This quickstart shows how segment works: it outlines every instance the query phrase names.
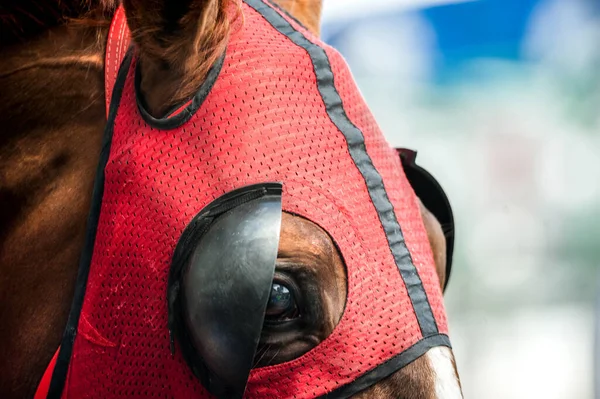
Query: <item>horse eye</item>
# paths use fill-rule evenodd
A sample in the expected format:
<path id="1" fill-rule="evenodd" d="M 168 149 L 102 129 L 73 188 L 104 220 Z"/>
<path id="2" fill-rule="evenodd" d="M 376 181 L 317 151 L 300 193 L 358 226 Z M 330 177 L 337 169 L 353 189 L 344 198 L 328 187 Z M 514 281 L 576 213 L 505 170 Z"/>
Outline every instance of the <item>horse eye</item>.
<path id="1" fill-rule="evenodd" d="M 272 284 L 270 297 L 267 305 L 265 321 L 285 321 L 298 317 L 298 308 L 292 291 L 286 286 L 280 283 L 275 282 Z"/>

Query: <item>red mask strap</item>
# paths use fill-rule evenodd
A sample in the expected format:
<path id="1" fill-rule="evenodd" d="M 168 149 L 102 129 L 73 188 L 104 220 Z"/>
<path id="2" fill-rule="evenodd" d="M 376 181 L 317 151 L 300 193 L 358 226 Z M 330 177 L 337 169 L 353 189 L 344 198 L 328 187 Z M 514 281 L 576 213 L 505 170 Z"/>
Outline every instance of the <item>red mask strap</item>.
<path id="1" fill-rule="evenodd" d="M 56 362 L 60 348 L 60 346 L 55 353 L 48 366 L 38 386 L 37 390 L 35 394 L 34 399 L 46 399 L 49 389 Z"/>
<path id="2" fill-rule="evenodd" d="M 115 84 L 119 68 L 130 44 L 130 32 L 127 25 L 125 13 L 123 7 L 119 6 L 115 12 L 110 28 L 107 41 L 105 60 L 105 88 L 106 110 L 107 116 L 109 110 L 113 88 Z"/>

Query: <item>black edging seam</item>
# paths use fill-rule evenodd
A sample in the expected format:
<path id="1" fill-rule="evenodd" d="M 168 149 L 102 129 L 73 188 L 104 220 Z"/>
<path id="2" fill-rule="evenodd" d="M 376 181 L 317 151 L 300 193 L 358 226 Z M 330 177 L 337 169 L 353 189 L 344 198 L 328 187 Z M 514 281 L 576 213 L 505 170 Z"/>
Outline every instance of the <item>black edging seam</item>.
<path id="1" fill-rule="evenodd" d="M 85 294 L 92 258 L 103 197 L 105 176 L 104 171 L 109 158 L 115 120 L 124 85 L 131 63 L 133 52 L 131 48 L 125 56 L 118 73 L 114 87 L 106 126 L 94 185 L 90 210 L 87 221 L 85 243 L 79 263 L 79 267 L 73 300 L 66 327 L 63 336 L 60 349 L 52 376 L 47 399 L 60 399 L 65 385 L 71 356 Z"/>
<path id="2" fill-rule="evenodd" d="M 422 339 L 412 346 L 373 369 L 362 375 L 352 382 L 320 397 L 320 399 L 344 399 L 356 394 L 372 386 L 379 381 L 391 375 L 398 370 L 414 361 L 423 355 L 430 349 L 435 347 L 444 346 L 451 348 L 451 345 L 448 336 L 442 334 L 438 334 Z"/>
<path id="3" fill-rule="evenodd" d="M 153 117 L 147 110 L 140 88 L 141 79 L 139 71 L 139 62 L 135 68 L 135 88 L 136 100 L 139 112 L 146 123 L 155 128 L 166 130 L 176 128 L 184 124 L 197 112 L 212 89 L 219 75 L 223 65 L 226 53 L 226 50 L 210 68 L 204 81 L 188 105 L 175 115 L 171 115 L 182 106 L 181 104 L 174 107 L 165 117 L 159 118 Z"/>
<path id="4" fill-rule="evenodd" d="M 292 25 L 280 14 L 262 0 L 243 0 L 251 7 L 263 16 L 274 28 L 287 37 L 295 44 L 307 51 L 313 64 L 319 92 L 325 105 L 327 113 L 334 124 L 345 137 L 350 155 L 365 181 L 370 196 L 384 230 L 391 251 L 402 278 L 405 284 L 423 336 L 426 337 L 438 334 L 438 328 L 420 277 L 413 263 L 392 205 L 384 186 L 382 177 L 376 169 L 366 149 L 363 134 L 349 119 L 345 112 L 341 98 L 334 84 L 334 78 L 327 54 L 323 48 L 311 42 L 301 33 L 294 29 Z"/>

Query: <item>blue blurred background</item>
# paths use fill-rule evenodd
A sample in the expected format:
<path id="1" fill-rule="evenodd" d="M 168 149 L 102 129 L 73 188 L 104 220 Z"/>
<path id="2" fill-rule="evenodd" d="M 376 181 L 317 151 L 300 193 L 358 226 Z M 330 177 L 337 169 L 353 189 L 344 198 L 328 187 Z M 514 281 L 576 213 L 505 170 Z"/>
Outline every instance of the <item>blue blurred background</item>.
<path id="1" fill-rule="evenodd" d="M 324 0 L 323 39 L 340 50 L 349 63 L 361 89 L 391 144 L 419 150 L 418 161 L 436 176 L 448 192 L 456 212 L 457 234 L 453 275 L 446 296 L 452 339 L 466 398 L 507 399 L 518 398 L 577 399 L 594 398 L 594 336 L 596 292 L 599 286 L 600 236 L 600 0 Z"/>

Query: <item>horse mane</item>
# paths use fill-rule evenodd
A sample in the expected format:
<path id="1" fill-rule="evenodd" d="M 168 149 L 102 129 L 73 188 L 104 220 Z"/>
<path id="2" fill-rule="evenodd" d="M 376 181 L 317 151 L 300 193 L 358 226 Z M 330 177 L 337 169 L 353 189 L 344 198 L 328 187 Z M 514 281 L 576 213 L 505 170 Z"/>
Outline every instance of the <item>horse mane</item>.
<path id="1" fill-rule="evenodd" d="M 233 27 L 241 25 L 235 22 L 240 15 L 239 0 L 214 0 L 210 1 L 186 0 L 169 0 L 151 1 L 139 0 L 125 4 L 139 16 L 140 24 L 130 24 L 133 39 L 142 48 L 142 56 L 149 57 L 168 65 L 183 66 L 177 83 L 178 87 L 161 102 L 174 104 L 186 100 L 200 87 L 209 69 L 223 52 Z M 101 46 L 106 38 L 105 34 L 115 10 L 122 0 L 0 0 L 0 48 L 25 44 L 48 29 L 68 23 L 76 27 L 97 27 L 97 42 Z M 193 51 L 189 46 L 192 42 Z"/>
<path id="2" fill-rule="evenodd" d="M 62 24 L 70 20 L 79 20 L 83 23 L 97 25 L 108 18 L 115 10 L 118 0 L 0 0 L 0 45 L 10 44 L 16 41 L 22 41 L 49 28 Z"/>

